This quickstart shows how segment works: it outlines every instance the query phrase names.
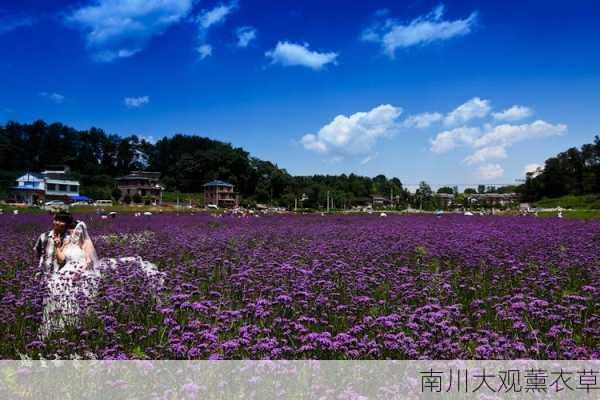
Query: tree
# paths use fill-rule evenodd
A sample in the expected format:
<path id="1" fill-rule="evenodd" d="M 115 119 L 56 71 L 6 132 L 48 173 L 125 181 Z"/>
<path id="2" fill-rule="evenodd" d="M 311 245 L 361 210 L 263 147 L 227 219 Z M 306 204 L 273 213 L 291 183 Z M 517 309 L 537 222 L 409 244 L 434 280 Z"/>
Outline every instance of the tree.
<path id="1" fill-rule="evenodd" d="M 117 202 L 121 199 L 122 195 L 122 194 L 121 190 L 117 187 L 115 186 L 111 194 L 112 195 L 111 197 Z"/>
<path id="2" fill-rule="evenodd" d="M 424 209 L 431 209 L 435 207 L 432 200 L 433 196 L 433 193 L 431 188 L 425 181 L 421 181 L 415 195 L 418 201 L 419 208 Z"/>
<path id="3" fill-rule="evenodd" d="M 440 187 L 437 191 L 438 194 L 454 194 L 454 189 L 450 187 L 444 186 L 446 187 Z"/>

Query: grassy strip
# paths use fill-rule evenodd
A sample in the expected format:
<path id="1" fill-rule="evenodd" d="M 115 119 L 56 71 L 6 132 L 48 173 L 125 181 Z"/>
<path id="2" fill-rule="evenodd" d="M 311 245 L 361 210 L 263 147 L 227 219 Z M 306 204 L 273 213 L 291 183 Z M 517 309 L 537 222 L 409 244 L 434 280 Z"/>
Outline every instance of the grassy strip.
<path id="1" fill-rule="evenodd" d="M 569 195 L 557 198 L 545 198 L 535 203 L 537 207 L 546 208 L 553 208 L 557 207 L 590 210 L 600 210 L 600 194 L 592 194 L 579 196 L 573 195 Z"/>
<path id="2" fill-rule="evenodd" d="M 568 211 L 563 211 L 562 213 L 563 217 L 570 219 L 578 219 L 589 220 L 600 219 L 600 210 L 570 210 Z M 538 217 L 557 217 L 559 212 L 542 212 L 538 213 Z"/>

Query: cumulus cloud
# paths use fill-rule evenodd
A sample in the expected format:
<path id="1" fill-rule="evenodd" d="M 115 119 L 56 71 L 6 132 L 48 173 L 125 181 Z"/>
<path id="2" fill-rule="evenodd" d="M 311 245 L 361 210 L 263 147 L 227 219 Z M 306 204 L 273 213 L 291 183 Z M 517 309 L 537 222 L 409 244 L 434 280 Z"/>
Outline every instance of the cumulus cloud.
<path id="1" fill-rule="evenodd" d="M 358 112 L 349 116 L 343 115 L 338 115 L 329 123 L 321 128 L 317 134 L 305 134 L 300 141 L 305 149 L 323 154 L 332 153 L 336 155 L 349 155 L 370 154 L 377 141 L 382 138 L 389 137 L 395 133 L 399 125 L 397 121 L 402 112 L 401 108 L 387 104 L 378 106 L 366 112 Z"/>
<path id="2" fill-rule="evenodd" d="M 207 44 L 203 44 L 205 45 L 201 45 L 197 48 L 197 52 L 199 53 L 201 59 L 204 59 L 212 55 L 212 46 Z"/>
<path id="3" fill-rule="evenodd" d="M 410 116 L 403 121 L 403 126 L 407 127 L 414 128 L 424 129 L 441 120 L 443 116 L 439 113 L 435 112 L 433 113 L 426 113 L 428 112 Z"/>
<path id="4" fill-rule="evenodd" d="M 464 123 L 476 118 L 482 118 L 488 115 L 491 109 L 489 100 L 483 100 L 478 97 L 474 97 L 447 114 L 443 122 L 447 125 L 454 125 Z"/>
<path id="5" fill-rule="evenodd" d="M 567 126 L 563 124 L 558 124 L 554 125 L 542 120 L 538 120 L 530 124 L 513 125 L 509 124 L 504 124 L 496 126 L 492 128 L 476 140 L 473 144 L 476 148 L 494 145 L 509 146 L 515 143 L 529 139 L 553 136 L 559 136 L 567 133 Z"/>
<path id="6" fill-rule="evenodd" d="M 444 10 L 444 6 L 440 5 L 429 13 L 418 17 L 406 24 L 393 19 L 380 20 L 362 32 L 361 40 L 379 43 L 384 53 L 393 58 L 398 48 L 407 48 L 413 46 L 429 44 L 433 42 L 446 40 L 471 33 L 477 19 L 477 12 L 472 12 L 467 18 L 450 21 L 443 19 Z M 387 13 L 377 15 L 379 17 L 385 16 Z"/>
<path id="7" fill-rule="evenodd" d="M 228 4 L 220 4 L 209 10 L 204 10 L 200 13 L 196 19 L 201 29 L 206 30 L 212 26 L 220 23 L 224 22 L 227 16 L 238 7 L 238 1 L 233 1 Z"/>
<path id="8" fill-rule="evenodd" d="M 517 121 L 528 117 L 533 114 L 533 110 L 525 106 L 513 105 L 513 106 L 500 112 L 492 113 L 493 117 L 497 120 L 504 121 Z"/>
<path id="9" fill-rule="evenodd" d="M 506 124 L 495 126 L 487 125 L 482 128 L 476 127 L 468 127 L 464 126 L 440 132 L 431 142 L 430 150 L 435 153 L 444 153 L 454 149 L 460 146 L 467 146 L 474 149 L 475 153 L 466 158 L 465 162 L 469 164 L 488 161 L 488 160 L 506 158 L 506 148 L 516 143 L 530 139 L 537 138 L 563 135 L 567 130 L 567 126 L 563 124 L 558 124 L 554 125 L 541 120 L 528 124 L 516 125 Z"/>
<path id="10" fill-rule="evenodd" d="M 481 132 L 480 128 L 464 126 L 441 132 L 432 140 L 430 150 L 435 153 L 445 153 L 461 145 L 471 145 L 476 139 Z"/>
<path id="11" fill-rule="evenodd" d="M 77 9 L 65 18 L 68 23 L 78 27 L 85 32 L 88 49 L 92 51 L 94 59 L 101 62 L 110 62 L 120 58 L 130 57 L 144 49 L 151 38 L 163 34 L 167 28 L 183 19 L 191 11 L 194 1 L 190 0 L 99 0 L 90 5 Z"/>
<path id="12" fill-rule="evenodd" d="M 302 66 L 310 68 L 314 70 L 319 70 L 329 63 L 333 63 L 335 64 L 338 54 L 334 52 L 323 52 L 311 51 L 308 44 L 300 45 L 285 41 L 283 42 L 278 42 L 275 48 L 265 53 L 266 57 L 271 58 L 271 62 L 274 64 L 279 64 L 283 66 Z"/>
<path id="13" fill-rule="evenodd" d="M 503 159 L 507 158 L 506 149 L 502 146 L 493 146 L 481 148 L 476 151 L 471 155 L 465 158 L 464 161 L 466 164 L 471 165 L 479 163 L 484 163 L 489 161 Z"/>
<path id="14" fill-rule="evenodd" d="M 537 120 L 531 123 L 517 124 L 504 123 L 496 125 L 488 122 L 474 127 L 467 126 L 466 123 L 477 118 L 484 118 L 490 115 L 491 109 L 489 100 L 484 100 L 478 97 L 474 97 L 447 114 L 443 119 L 445 125 L 462 124 L 459 127 L 439 132 L 431 141 L 430 151 L 439 154 L 449 152 L 461 146 L 471 150 L 471 154 L 464 158 L 463 162 L 468 165 L 478 165 L 477 175 L 483 179 L 492 179 L 502 176 L 504 171 L 500 165 L 491 162 L 508 158 L 507 150 L 517 143 L 532 139 L 559 136 L 567 133 L 567 126 L 563 124 L 552 124 L 542 120 Z M 492 113 L 491 117 L 496 121 L 515 121 L 532 115 L 533 111 L 527 107 L 515 105 L 500 112 Z M 418 126 L 418 116 L 406 118 L 402 126 Z M 537 164 L 530 164 L 526 168 L 536 169 Z M 434 119 L 439 119 L 437 115 Z"/>
<path id="15" fill-rule="evenodd" d="M 65 96 L 58 93 L 41 92 L 38 94 L 42 97 L 43 97 L 56 104 L 60 104 L 64 102 L 65 98 Z"/>
<path id="16" fill-rule="evenodd" d="M 257 31 L 255 28 L 248 26 L 243 26 L 238 28 L 237 28 L 235 32 L 238 39 L 237 46 L 244 48 L 248 46 L 250 42 L 254 40 L 257 35 Z"/>
<path id="17" fill-rule="evenodd" d="M 139 108 L 149 103 L 150 99 L 149 96 L 141 96 L 139 97 L 125 97 L 124 100 L 124 104 L 129 108 Z"/>
<path id="18" fill-rule="evenodd" d="M 540 164 L 534 163 L 530 163 L 532 164 L 527 164 L 523 169 L 522 173 L 523 175 L 527 175 L 528 173 L 532 173 L 533 177 L 534 177 L 540 174 L 543 170 L 544 166 Z"/>
<path id="19" fill-rule="evenodd" d="M 477 174 L 481 179 L 486 180 L 490 180 L 502 177 L 504 173 L 504 169 L 498 164 L 487 164 L 478 168 Z"/>

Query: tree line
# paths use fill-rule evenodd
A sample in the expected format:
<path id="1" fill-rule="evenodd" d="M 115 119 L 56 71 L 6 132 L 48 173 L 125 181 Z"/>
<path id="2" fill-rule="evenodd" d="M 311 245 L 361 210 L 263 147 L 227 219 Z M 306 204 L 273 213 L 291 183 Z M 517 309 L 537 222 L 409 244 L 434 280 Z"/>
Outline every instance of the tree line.
<path id="1" fill-rule="evenodd" d="M 204 137 L 179 134 L 152 143 L 136 136 L 121 137 L 93 127 L 87 130 L 78 130 L 60 123 L 48 124 L 40 119 L 28 125 L 12 121 L 0 126 L 0 191 L 5 197 L 9 187 L 13 185 L 17 177 L 29 171 L 34 172 L 41 171 L 51 165 L 68 165 L 73 175 L 81 182 L 80 193 L 95 199 L 117 197 L 115 178 L 135 170 L 160 171 L 161 181 L 168 191 L 178 191 L 188 193 L 201 192 L 203 184 L 215 178 L 233 183 L 245 202 L 312 208 L 326 207 L 328 198 L 331 206 L 346 207 L 369 200 L 373 194 L 395 195 L 405 199 L 407 194 L 398 178 L 389 179 L 382 175 L 372 178 L 354 175 L 326 176 L 293 176 L 272 162 L 253 157 L 246 151 L 226 143 Z"/>
<path id="2" fill-rule="evenodd" d="M 520 189 L 524 201 L 535 201 L 544 198 L 554 198 L 569 195 L 582 195 L 600 193 L 600 136 L 595 136 L 593 143 L 585 144 L 579 149 L 574 147 L 546 160 L 543 167 L 535 171 L 528 173 L 525 182 Z"/>
<path id="3" fill-rule="evenodd" d="M 335 175 L 293 176 L 272 162 L 253 157 L 245 150 L 220 141 L 193 135 L 176 134 L 151 143 L 134 135 L 123 137 L 93 127 L 87 130 L 78 130 L 60 123 L 50 124 L 40 120 L 28 124 L 9 122 L 0 126 L 0 195 L 4 196 L 17 177 L 28 171 L 40 171 L 51 165 L 67 165 L 81 184 L 80 193 L 95 199 L 118 197 L 115 178 L 136 170 L 158 171 L 161 175 L 161 182 L 167 190 L 188 193 L 201 193 L 203 184 L 216 178 L 233 183 L 246 205 L 261 203 L 288 207 L 321 208 L 329 207 L 343 208 L 370 203 L 372 196 L 379 195 L 401 207 L 412 206 L 416 208 L 434 209 L 438 206 L 430 186 L 423 181 L 415 194 L 411 195 L 398 178 L 379 175 L 373 178 L 349 174 Z M 600 193 L 600 140 L 597 135 L 593 143 L 570 149 L 546 160 L 543 169 L 527 175 L 525 183 L 518 186 L 496 188 L 479 185 L 477 192 L 520 193 L 524 201 L 535 201 L 545 197 L 555 197 L 571 194 Z M 458 194 L 458 188 L 445 187 L 438 189 L 438 193 Z M 464 194 L 476 191 L 468 188 Z"/>

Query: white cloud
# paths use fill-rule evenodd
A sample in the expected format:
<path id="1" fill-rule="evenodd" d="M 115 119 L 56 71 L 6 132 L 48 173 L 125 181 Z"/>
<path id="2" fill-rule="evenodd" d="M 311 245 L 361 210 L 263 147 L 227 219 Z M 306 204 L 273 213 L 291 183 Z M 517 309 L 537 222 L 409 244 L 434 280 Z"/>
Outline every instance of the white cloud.
<path id="1" fill-rule="evenodd" d="M 110 50 L 100 51 L 94 54 L 93 57 L 94 60 L 100 62 L 111 62 L 117 59 L 122 58 L 127 58 L 132 56 L 138 53 L 142 49 L 121 49 L 116 51 Z"/>
<path id="2" fill-rule="evenodd" d="M 224 23 L 227 17 L 238 8 L 238 0 L 234 0 L 227 4 L 222 3 L 208 10 L 203 10 L 195 19 L 195 21 L 198 25 L 198 36 L 200 41 L 200 45 L 197 49 L 201 59 L 204 59 L 212 55 L 213 46 L 207 42 L 208 33 L 210 28 L 215 25 Z"/>
<path id="3" fill-rule="evenodd" d="M 529 173 L 533 173 L 533 177 L 538 176 L 543 170 L 544 166 L 540 164 L 534 163 L 530 163 L 532 164 L 527 164 L 523 169 L 522 174 L 526 176 Z"/>
<path id="4" fill-rule="evenodd" d="M 144 140 L 149 143 L 152 144 L 156 144 L 157 140 L 153 135 L 143 136 L 145 135 L 137 135 L 140 140 Z"/>
<path id="5" fill-rule="evenodd" d="M 480 163 L 484 163 L 489 161 L 503 159 L 507 158 L 506 149 L 502 146 L 493 146 L 489 147 L 484 147 L 479 149 L 469 156 L 464 159 L 464 162 L 469 165 Z"/>
<path id="6" fill-rule="evenodd" d="M 224 22 L 227 16 L 238 7 L 238 1 L 233 1 L 228 4 L 220 4 L 209 10 L 203 10 L 200 14 L 196 19 L 201 29 L 205 30 L 216 24 Z"/>
<path id="7" fill-rule="evenodd" d="M 124 104 L 129 108 L 139 108 L 146 104 L 148 104 L 150 100 L 149 96 L 142 96 L 138 97 L 125 97 L 124 100 Z"/>
<path id="8" fill-rule="evenodd" d="M 300 141 L 306 149 L 320 153 L 332 153 L 340 155 L 348 155 L 369 154 L 379 138 L 389 137 L 394 134 L 398 127 L 397 120 L 403 110 L 388 104 L 378 106 L 367 112 L 358 112 L 349 116 L 341 115 L 336 116 L 330 123 L 322 127 L 317 134 L 305 134 Z"/>
<path id="9" fill-rule="evenodd" d="M 27 16 L 25 17 L 0 17 L 0 35 L 10 32 L 19 28 L 26 27 L 31 27 L 35 21 L 32 17 Z"/>
<path id="10" fill-rule="evenodd" d="M 441 132 L 432 140 L 430 150 L 435 153 L 445 153 L 461 145 L 471 145 L 481 132 L 480 128 L 463 126 L 458 128 Z"/>
<path id="11" fill-rule="evenodd" d="M 91 5 L 82 7 L 67 16 L 66 21 L 81 28 L 86 34 L 87 45 L 92 50 L 95 60 L 102 62 L 109 62 L 119 58 L 130 57 L 145 48 L 150 39 L 163 33 L 170 26 L 182 20 L 191 11 L 194 1 L 190 0 L 98 0 Z"/>
<path id="12" fill-rule="evenodd" d="M 197 52 L 200 54 L 200 58 L 203 59 L 204 59 L 212 55 L 212 46 L 207 44 L 203 44 L 205 45 L 202 45 L 197 48 Z"/>
<path id="13" fill-rule="evenodd" d="M 502 177 L 504 173 L 504 169 L 498 164 L 487 164 L 478 168 L 477 173 L 480 178 L 486 180 L 490 180 Z"/>
<path id="14" fill-rule="evenodd" d="M 248 26 L 244 26 L 236 29 L 235 33 L 238 39 L 238 46 L 244 48 L 248 46 L 250 42 L 254 40 L 257 35 L 257 31 L 255 28 Z"/>
<path id="15" fill-rule="evenodd" d="M 436 112 L 432 113 L 427 112 L 408 117 L 403 123 L 403 126 L 407 127 L 416 128 L 422 129 L 427 128 L 436 122 L 440 121 L 442 118 L 442 114 Z"/>
<path id="16" fill-rule="evenodd" d="M 513 105 L 513 106 L 500 112 L 492 113 L 493 117 L 497 120 L 504 121 L 515 121 L 523 119 L 533 115 L 533 110 L 525 106 Z"/>
<path id="17" fill-rule="evenodd" d="M 302 137 L 300 141 L 305 148 L 305 149 L 314 151 L 320 153 L 327 153 L 329 149 L 325 142 L 320 140 L 316 135 L 312 134 L 307 134 Z"/>
<path id="18" fill-rule="evenodd" d="M 378 156 L 378 153 L 374 153 L 376 154 L 369 155 L 363 159 L 361 160 L 360 165 L 365 165 L 374 159 Z"/>
<path id="19" fill-rule="evenodd" d="M 331 63 L 335 64 L 338 53 L 332 52 L 320 53 L 316 51 L 312 51 L 308 49 L 308 44 L 300 45 L 285 41 L 283 42 L 278 42 L 275 48 L 265 53 L 265 56 L 271 58 L 273 64 L 279 64 L 285 66 L 304 66 L 315 70 L 319 70 L 327 64 Z"/>
<path id="20" fill-rule="evenodd" d="M 567 131 L 567 126 L 563 124 L 559 124 L 553 125 L 542 120 L 538 120 L 530 124 L 515 125 L 505 124 L 495 126 L 480 137 L 473 143 L 474 147 L 484 147 L 494 145 L 509 146 L 515 143 L 525 140 L 535 138 L 564 135 Z"/>
<path id="21" fill-rule="evenodd" d="M 41 92 L 40 91 L 39 95 L 51 101 L 56 104 L 60 104 L 64 102 L 65 98 L 66 97 L 62 95 L 57 93 Z"/>
<path id="22" fill-rule="evenodd" d="M 478 97 L 474 97 L 458 107 L 447 115 L 444 120 L 445 125 L 454 125 L 464 123 L 475 118 L 482 118 L 488 115 L 491 109 L 489 100 L 483 100 Z"/>
<path id="23" fill-rule="evenodd" d="M 362 40 L 376 42 L 380 44 L 384 52 L 390 57 L 394 57 L 395 51 L 399 48 L 406 48 L 418 45 L 425 45 L 437 41 L 447 40 L 454 37 L 466 35 L 470 33 L 477 19 L 477 13 L 473 12 L 467 18 L 451 21 L 442 19 L 444 11 L 444 6 L 440 5 L 431 12 L 425 15 L 418 17 L 407 24 L 404 24 L 392 19 L 377 22 L 362 33 Z"/>

